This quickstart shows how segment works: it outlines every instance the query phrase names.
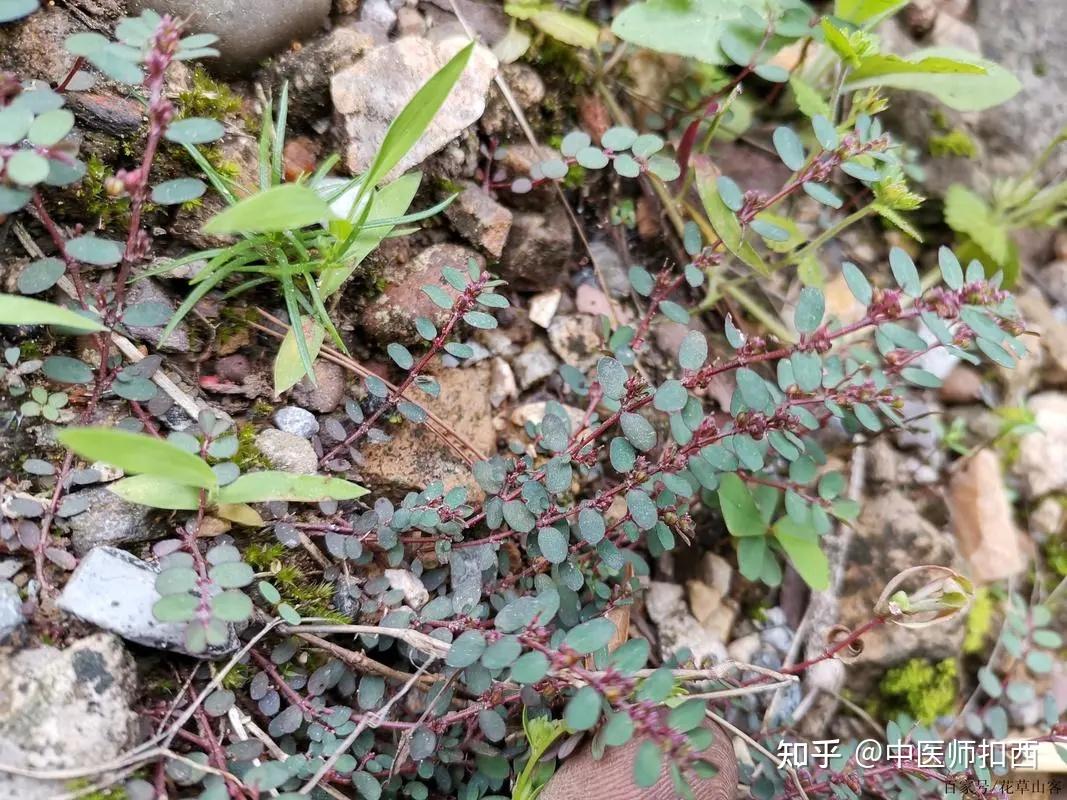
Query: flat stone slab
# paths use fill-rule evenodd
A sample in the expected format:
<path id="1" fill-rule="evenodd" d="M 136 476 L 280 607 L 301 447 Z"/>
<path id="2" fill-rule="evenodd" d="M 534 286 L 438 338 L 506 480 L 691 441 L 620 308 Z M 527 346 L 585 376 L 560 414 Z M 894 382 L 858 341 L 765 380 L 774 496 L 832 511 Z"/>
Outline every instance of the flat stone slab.
<path id="1" fill-rule="evenodd" d="M 57 601 L 60 609 L 133 642 L 158 649 L 179 652 L 200 657 L 221 658 L 233 652 L 237 646 L 236 636 L 225 648 L 209 648 L 206 654 L 192 654 L 185 648 L 184 625 L 177 623 L 164 623 L 155 619 L 151 608 L 160 597 L 154 586 L 157 571 L 153 566 L 120 549 L 104 546 L 92 549 L 75 570 Z"/>

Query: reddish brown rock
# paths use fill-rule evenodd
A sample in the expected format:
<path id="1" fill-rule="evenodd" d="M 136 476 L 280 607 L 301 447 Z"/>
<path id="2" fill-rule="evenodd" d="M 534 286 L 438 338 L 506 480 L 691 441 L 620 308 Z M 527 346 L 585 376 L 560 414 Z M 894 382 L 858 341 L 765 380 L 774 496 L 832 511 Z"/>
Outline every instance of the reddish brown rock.
<path id="1" fill-rule="evenodd" d="M 495 258 L 499 258 L 503 251 L 512 223 L 512 212 L 498 203 L 487 191 L 472 183 L 462 190 L 444 213 L 458 232 L 472 244 L 483 249 Z"/>
<path id="2" fill-rule="evenodd" d="M 388 429 L 392 440 L 380 444 L 366 443 L 360 450 L 357 470 L 361 479 L 377 491 L 398 498 L 410 491 L 420 491 L 432 480 L 442 480 L 446 491 L 458 485 L 467 487 L 471 499 L 481 498 L 483 494 L 465 463 L 434 433 L 426 425 L 406 422 Z M 434 376 L 442 389 L 436 400 L 418 391 L 412 391 L 410 399 L 437 415 L 484 455 L 491 454 L 495 440 L 495 434 L 491 421 L 492 412 L 489 401 L 491 371 L 488 363 L 483 362 L 469 368 L 439 369 Z"/>
<path id="3" fill-rule="evenodd" d="M 361 305 L 359 322 L 365 332 L 380 342 L 397 342 L 412 344 L 420 341 L 414 325 L 415 316 L 425 316 L 439 326 L 447 321 L 450 311 L 435 305 L 421 289 L 426 284 L 437 285 L 454 298 L 458 293 L 444 281 L 442 271 L 446 266 L 464 270 L 472 257 L 484 269 L 485 261 L 479 254 L 468 248 L 451 244 L 438 244 L 425 249 L 409 262 L 394 266 L 384 275 L 387 282 L 383 292 Z"/>

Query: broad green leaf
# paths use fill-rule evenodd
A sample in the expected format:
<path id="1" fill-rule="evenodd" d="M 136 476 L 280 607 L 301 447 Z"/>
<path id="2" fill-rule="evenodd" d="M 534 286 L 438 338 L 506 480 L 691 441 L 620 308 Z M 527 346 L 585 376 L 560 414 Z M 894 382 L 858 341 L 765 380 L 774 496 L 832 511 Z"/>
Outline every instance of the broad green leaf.
<path id="1" fill-rule="evenodd" d="M 875 86 L 888 87 L 931 94 L 947 106 L 959 111 L 981 111 L 1003 103 L 1019 92 L 1021 84 L 1013 74 L 997 64 L 960 49 L 945 47 L 921 49 L 908 57 L 907 62 L 920 63 L 925 59 L 944 59 L 983 69 L 983 73 L 945 72 L 897 72 L 850 80 L 845 87 L 847 91 Z"/>
<path id="2" fill-rule="evenodd" d="M 196 510 L 199 506 L 199 491 L 196 487 L 185 485 L 154 475 L 142 475 L 124 478 L 108 485 L 108 490 L 129 502 L 156 508 L 178 510 Z"/>
<path id="3" fill-rule="evenodd" d="M 307 374 L 300 356 L 294 332 L 290 329 L 286 334 L 279 348 L 274 365 L 274 385 L 276 397 L 294 386 Z M 325 337 L 325 329 L 311 318 L 303 318 L 302 323 L 310 357 L 313 362 L 317 358 Z"/>
<path id="4" fill-rule="evenodd" d="M 813 590 L 820 591 L 829 589 L 829 561 L 821 548 L 817 534 L 809 527 L 796 523 L 792 518 L 784 517 L 773 525 L 774 535 L 798 573 Z"/>
<path id="5" fill-rule="evenodd" d="M 771 274 L 771 269 L 755 249 L 743 239 L 743 231 L 737 217 L 724 203 L 717 188 L 717 180 L 707 169 L 701 169 L 698 162 L 695 171 L 697 178 L 697 188 L 709 220 L 726 249 L 765 278 Z"/>
<path id="6" fill-rule="evenodd" d="M 577 47 L 592 49 L 596 47 L 599 35 L 599 27 L 591 21 L 580 15 L 549 7 L 545 7 L 529 17 L 529 22 L 545 33 L 561 42 Z"/>
<path id="7" fill-rule="evenodd" d="M 202 459 L 164 440 L 115 428 L 82 427 L 63 430 L 57 436 L 58 441 L 81 457 L 91 462 L 100 461 L 120 468 L 125 472 L 158 476 L 183 485 L 214 489 L 217 485 L 217 478 L 209 465 Z"/>
<path id="8" fill-rule="evenodd" d="M 908 0 L 835 0 L 834 7 L 834 15 L 843 21 L 866 27 L 871 27 L 880 21 L 890 16 L 907 4 Z"/>
<path id="9" fill-rule="evenodd" d="M 630 5 L 617 14 L 612 25 L 612 32 L 621 39 L 636 45 L 661 52 L 691 57 L 707 63 L 716 64 L 730 63 L 720 47 L 720 41 L 732 23 L 741 20 L 746 6 L 765 17 L 766 11 L 744 0 L 645 0 Z"/>
<path id="10" fill-rule="evenodd" d="M 0 294 L 0 325 L 51 325 L 63 327 L 78 331 L 91 332 L 102 331 L 106 329 L 97 322 L 73 311 L 57 305 L 29 298 L 14 295 Z"/>
<path id="11" fill-rule="evenodd" d="M 941 57 L 928 57 L 917 60 L 890 54 L 876 54 L 862 58 L 859 66 L 849 74 L 852 80 L 859 80 L 890 75 L 919 73 L 931 74 L 987 75 L 986 69 L 974 64 Z"/>
<path id="12" fill-rule="evenodd" d="M 422 177 L 422 172 L 411 172 L 375 191 L 363 228 L 343 255 L 339 257 L 340 265 L 322 270 L 318 281 L 319 291 L 324 299 L 338 290 L 357 267 L 380 243 L 393 229 L 392 225 L 374 224 L 402 216 L 408 209 L 419 187 Z M 331 230 L 334 234 L 347 236 L 353 223 L 348 220 L 352 212 L 352 205 L 358 190 L 343 195 L 331 204 L 334 213 L 340 218 L 331 223 Z"/>
<path id="13" fill-rule="evenodd" d="M 228 207 L 210 219 L 202 228 L 204 233 L 219 235 L 224 234 L 289 231 L 332 219 L 333 214 L 328 203 L 314 190 L 302 184 L 283 184 L 255 194 Z"/>
<path id="14" fill-rule="evenodd" d="M 999 217 L 982 198 L 969 189 L 959 184 L 952 184 L 946 192 L 944 213 L 946 222 L 955 231 L 971 238 L 996 264 L 1001 265 L 1008 261 L 1011 250 L 1011 240 L 1007 229 Z"/>
<path id="15" fill-rule="evenodd" d="M 761 536 L 766 532 L 767 527 L 746 484 L 736 473 L 728 473 L 721 476 L 718 494 L 721 509 L 728 529 L 732 535 L 740 537 Z"/>
<path id="16" fill-rule="evenodd" d="M 459 52 L 424 84 L 390 125 L 375 159 L 366 175 L 365 184 L 372 188 L 390 172 L 418 141 L 446 99 L 468 63 L 475 45 L 471 42 Z"/>
<path id="17" fill-rule="evenodd" d="M 30 14 L 39 8 L 39 4 L 38 0 L 5 0 L 0 5 L 0 23 L 4 23 L 19 19 Z"/>
<path id="18" fill-rule="evenodd" d="M 250 503 L 274 501 L 318 502 L 326 500 L 347 500 L 357 498 L 367 494 L 368 490 L 346 480 L 315 475 L 301 475 L 278 471 L 261 471 L 243 475 L 220 490 L 218 498 L 220 503 Z"/>

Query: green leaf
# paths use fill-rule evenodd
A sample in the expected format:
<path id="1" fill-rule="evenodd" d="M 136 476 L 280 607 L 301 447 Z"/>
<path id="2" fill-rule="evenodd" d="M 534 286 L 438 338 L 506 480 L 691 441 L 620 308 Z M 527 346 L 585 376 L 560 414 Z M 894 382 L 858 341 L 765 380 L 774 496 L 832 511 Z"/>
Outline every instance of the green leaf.
<path id="1" fill-rule="evenodd" d="M 254 578 L 254 570 L 249 564 L 239 561 L 218 564 L 209 570 L 210 579 L 225 589 L 238 588 L 249 585 Z"/>
<path id="2" fill-rule="evenodd" d="M 679 348 L 678 355 L 679 366 L 687 370 L 699 370 L 704 364 L 708 355 L 708 348 L 707 341 L 704 335 L 698 331 L 691 330 L 685 336 Z"/>
<path id="3" fill-rule="evenodd" d="M 920 278 L 916 267 L 913 261 L 906 251 L 898 247 L 893 247 L 890 251 L 889 258 L 891 270 L 897 283 L 906 294 L 912 297 L 919 297 L 922 292 Z"/>
<path id="4" fill-rule="evenodd" d="M 779 520 L 773 527 L 774 535 L 798 573 L 813 590 L 822 591 L 829 588 L 829 563 L 819 544 L 818 536 L 811 528 L 798 524 L 792 518 L 786 517 Z"/>
<path id="5" fill-rule="evenodd" d="M 31 127 L 34 120 L 34 113 L 29 109 L 10 106 L 0 110 L 0 146 L 14 146 L 23 140 Z"/>
<path id="6" fill-rule="evenodd" d="M 680 381 L 672 379 L 664 382 L 657 390 L 653 399 L 653 405 L 658 410 L 666 412 L 680 411 L 685 405 L 689 397 L 687 391 Z"/>
<path id="7" fill-rule="evenodd" d="M 778 156 L 789 169 L 796 171 L 802 168 L 806 161 L 806 155 L 802 144 L 793 130 L 785 126 L 780 126 L 773 131 L 772 140 Z"/>
<path id="8" fill-rule="evenodd" d="M 219 491 L 219 502 L 228 504 L 266 502 L 273 501 L 320 502 L 326 500 L 351 500 L 367 494 L 368 490 L 363 487 L 345 480 L 314 475 L 302 475 L 278 471 L 261 471 L 243 475 Z"/>
<path id="9" fill-rule="evenodd" d="M 597 691 L 590 686 L 582 686 L 568 702 L 564 712 L 564 720 L 570 729 L 576 731 L 588 730 L 594 727 L 599 719 L 601 711 L 601 699 Z"/>
<path id="10" fill-rule="evenodd" d="M 822 291 L 815 287 L 805 287 L 800 293 L 794 315 L 794 324 L 797 330 L 802 333 L 810 333 L 816 330 L 821 323 L 825 312 L 825 299 Z"/>
<path id="11" fill-rule="evenodd" d="M 243 622 L 251 617 L 254 609 L 251 599 L 238 589 L 228 589 L 211 598 L 212 613 L 215 618 L 227 622 Z"/>
<path id="12" fill-rule="evenodd" d="M 570 647 L 582 655 L 588 655 L 606 646 L 617 633 L 616 625 L 610 620 L 604 617 L 598 617 L 578 625 L 571 629 L 564 638 L 564 644 Z"/>
<path id="13" fill-rule="evenodd" d="M 946 191 L 945 202 L 945 220 L 952 229 L 971 238 L 998 266 L 1008 263 L 1011 254 L 1012 242 L 1007 228 L 998 216 L 982 198 L 962 185 L 954 184 Z"/>
<path id="14" fill-rule="evenodd" d="M 948 247 L 942 246 L 938 252 L 939 265 L 942 276 L 947 286 L 952 289 L 957 290 L 961 288 L 964 284 L 964 273 L 959 261 L 955 255 Z"/>
<path id="15" fill-rule="evenodd" d="M 834 15 L 843 21 L 852 23 L 858 26 L 870 27 L 885 18 L 891 15 L 907 4 L 908 0 L 835 0 L 834 7 Z"/>
<path id="16" fill-rule="evenodd" d="M 625 711 L 615 712 L 607 715 L 607 722 L 603 729 L 604 743 L 611 747 L 619 746 L 625 744 L 632 738 L 635 727 L 633 721 Z"/>
<path id="17" fill-rule="evenodd" d="M 628 376 L 626 368 L 614 358 L 602 357 L 597 364 L 597 379 L 606 397 L 616 400 L 621 399 L 625 393 L 625 386 Z"/>
<path id="18" fill-rule="evenodd" d="M 36 294 L 50 289 L 64 275 L 66 268 L 65 263 L 59 259 L 50 257 L 36 260 L 28 265 L 19 275 L 17 282 L 17 288 L 23 294 Z"/>
<path id="19" fill-rule="evenodd" d="M 981 111 L 1003 103 L 1019 92 L 1021 84 L 1015 76 L 994 62 L 979 57 L 962 49 L 948 47 L 925 48 L 891 64 L 898 71 L 850 78 L 844 88 L 848 91 L 875 86 L 888 87 L 931 94 L 946 106 L 959 111 Z M 898 62 L 921 64 L 927 59 L 936 59 L 928 64 L 933 71 L 910 72 Z M 948 72 L 950 62 L 960 65 L 960 69 L 979 68 L 982 72 Z M 887 63 L 880 60 L 873 63 L 873 70 L 887 69 Z M 880 59 L 899 58 L 882 55 Z"/>
<path id="20" fill-rule="evenodd" d="M 767 526 L 746 484 L 736 473 L 728 473 L 721 476 L 718 496 L 725 523 L 731 534 L 738 537 L 761 536 L 765 534 Z"/>
<path id="21" fill-rule="evenodd" d="M 519 657 L 514 663 L 511 668 L 510 676 L 512 680 L 520 684 L 529 684 L 538 682 L 548 673 L 549 663 L 547 656 L 537 651 L 531 651 Z"/>
<path id="22" fill-rule="evenodd" d="M 19 19 L 28 15 L 40 8 L 38 0 L 4 0 L 0 5 L 0 23 L 4 23 Z"/>
<path id="23" fill-rule="evenodd" d="M 726 249 L 762 276 L 767 277 L 771 274 L 771 269 L 751 244 L 744 241 L 742 228 L 735 214 L 724 203 L 717 189 L 717 179 L 706 170 L 696 169 L 698 192 L 709 220 L 716 233 L 721 239 Z"/>
<path id="24" fill-rule="evenodd" d="M 701 725 L 705 717 L 706 704 L 704 700 L 694 699 L 685 702 L 671 710 L 668 716 L 668 723 L 670 727 L 682 732 L 688 732 Z"/>
<path id="25" fill-rule="evenodd" d="M 653 448 L 656 443 L 656 434 L 654 428 L 644 417 L 639 414 L 628 412 L 623 412 L 620 417 L 620 426 L 627 440 L 638 450 L 644 452 Z"/>
<path id="26" fill-rule="evenodd" d="M 184 203 L 202 196 L 207 188 L 204 182 L 195 178 L 179 178 L 161 183 L 154 187 L 151 194 L 152 201 L 163 205 Z"/>
<path id="27" fill-rule="evenodd" d="M 542 554 L 550 563 L 557 564 L 563 563 L 566 559 L 568 550 L 566 537 L 558 530 L 552 527 L 548 527 L 539 529 L 537 538 L 538 548 Z"/>
<path id="28" fill-rule="evenodd" d="M 106 239 L 102 239 L 92 235 L 85 235 L 69 240 L 66 245 L 67 254 L 80 262 L 101 266 L 107 266 L 119 263 L 123 257 L 124 248 L 119 242 Z"/>
<path id="29" fill-rule="evenodd" d="M 199 491 L 196 487 L 185 485 L 153 475 L 138 475 L 121 479 L 108 485 L 107 489 L 128 502 L 155 508 L 177 510 L 196 510 L 199 506 Z"/>
<path id="30" fill-rule="evenodd" d="M 75 384 L 88 384 L 92 379 L 93 375 L 91 367 L 81 360 L 65 356 L 49 356 L 44 361 L 42 367 L 43 374 L 53 380 L 64 383 Z"/>
<path id="31" fill-rule="evenodd" d="M 164 440 L 115 428 L 102 428 L 84 427 L 64 429 L 57 436 L 59 442 L 84 459 L 90 462 L 100 461 L 118 467 L 127 473 L 152 475 L 164 478 L 179 484 L 213 490 L 217 485 L 217 478 L 209 465 L 202 459 Z"/>
<path id="32" fill-rule="evenodd" d="M 614 17 L 612 32 L 625 41 L 663 53 L 670 53 L 694 58 L 710 64 L 725 64 L 730 62 L 721 50 L 720 41 L 733 22 L 740 21 L 747 5 L 759 14 L 757 7 L 742 0 L 646 0 L 629 5 Z"/>
<path id="33" fill-rule="evenodd" d="M 279 396 L 302 380 L 307 373 L 300 355 L 294 331 L 290 328 L 283 339 L 275 358 L 274 367 L 274 382 L 275 396 Z M 302 318 L 301 323 L 312 363 L 318 356 L 325 338 L 325 329 L 311 318 Z"/>
<path id="34" fill-rule="evenodd" d="M 276 186 L 248 197 L 225 209 L 210 219 L 202 228 L 204 233 L 218 235 L 224 234 L 290 231 L 328 220 L 334 217 L 329 205 L 317 192 L 305 185 L 292 183 Z"/>
<path id="35" fill-rule="evenodd" d="M 337 291 L 358 266 L 392 231 L 394 226 L 381 223 L 399 218 L 408 210 L 421 183 L 422 172 L 413 172 L 404 175 L 374 192 L 365 224 L 339 259 L 342 265 L 323 269 L 319 279 L 319 292 L 324 299 Z M 352 233 L 353 225 L 350 219 L 355 213 L 354 203 L 346 202 L 348 192 L 330 205 L 339 218 L 331 223 L 331 230 L 346 237 Z M 357 189 L 351 196 L 354 202 L 358 193 Z"/>
<path id="36" fill-rule="evenodd" d="M 573 46 L 592 50 L 596 47 L 599 35 L 599 27 L 591 21 L 579 15 L 550 7 L 543 7 L 527 19 L 534 25 L 534 26 L 561 42 Z"/>
<path id="37" fill-rule="evenodd" d="M 35 119 L 29 130 L 27 137 L 32 144 L 42 147 L 49 147 L 58 143 L 70 132 L 74 125 L 74 116 L 68 109 L 56 109 L 42 114 Z"/>
<path id="38" fill-rule="evenodd" d="M 476 630 L 468 630 L 461 634 L 451 645 L 445 660 L 448 666 L 456 668 L 464 668 L 473 664 L 480 658 L 486 647 L 486 641 L 484 635 Z"/>
<path id="39" fill-rule="evenodd" d="M 188 622 L 195 618 L 199 604 L 199 600 L 196 596 L 186 593 L 177 593 L 164 596 L 153 605 L 153 615 L 161 622 Z"/>
<path id="40" fill-rule="evenodd" d="M 660 778 L 661 768 L 662 752 L 656 742 L 649 740 L 644 740 L 637 751 L 633 764 L 633 777 L 635 785 L 641 788 L 649 788 L 655 785 Z"/>
<path id="41" fill-rule="evenodd" d="M 854 296 L 861 304 L 865 306 L 869 305 L 873 297 L 873 291 L 870 284 L 860 269 L 854 264 L 850 262 L 843 262 L 842 267 L 842 273 L 847 285 Z"/>
<path id="42" fill-rule="evenodd" d="M 51 325 L 63 327 L 78 331 L 89 332 L 102 331 L 106 329 L 95 321 L 63 307 L 41 301 L 14 295 L 0 294 L 0 325 Z"/>
<path id="43" fill-rule="evenodd" d="M 175 121 L 170 124 L 165 134 L 165 138 L 172 142 L 180 144 L 202 144 L 214 141 L 222 137 L 225 131 L 221 123 L 213 119 L 193 117 Z"/>
<path id="44" fill-rule="evenodd" d="M 446 99 L 468 63 L 474 48 L 473 41 L 459 52 L 424 84 L 389 126 L 375 159 L 365 176 L 365 185 L 372 188 L 391 171 L 419 140 Z"/>

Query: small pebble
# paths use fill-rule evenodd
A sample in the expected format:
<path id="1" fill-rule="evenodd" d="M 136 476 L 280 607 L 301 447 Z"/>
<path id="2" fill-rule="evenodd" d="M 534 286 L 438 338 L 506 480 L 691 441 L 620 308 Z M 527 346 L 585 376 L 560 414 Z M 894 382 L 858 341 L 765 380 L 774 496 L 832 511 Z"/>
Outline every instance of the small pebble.
<path id="1" fill-rule="evenodd" d="M 305 438 L 309 438 L 319 431 L 319 423 L 312 413 L 302 408 L 295 406 L 287 406 L 279 409 L 275 412 L 274 421 L 278 429 Z"/>

